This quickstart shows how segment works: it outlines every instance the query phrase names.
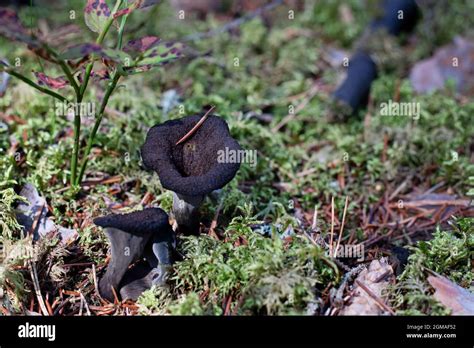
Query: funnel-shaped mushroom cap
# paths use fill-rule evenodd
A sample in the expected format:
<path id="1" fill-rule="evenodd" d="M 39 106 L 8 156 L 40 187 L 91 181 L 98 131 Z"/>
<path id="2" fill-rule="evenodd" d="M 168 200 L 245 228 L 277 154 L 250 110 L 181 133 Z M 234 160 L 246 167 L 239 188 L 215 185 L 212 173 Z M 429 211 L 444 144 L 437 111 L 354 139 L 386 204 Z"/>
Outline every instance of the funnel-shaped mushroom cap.
<path id="1" fill-rule="evenodd" d="M 115 228 L 134 235 L 151 235 L 156 232 L 165 225 L 169 224 L 168 217 L 165 211 L 159 208 L 148 208 L 146 209 L 126 214 L 112 214 L 94 219 L 94 224 L 104 228 Z"/>
<path id="2" fill-rule="evenodd" d="M 205 195 L 226 185 L 235 175 L 241 165 L 234 160 L 220 160 L 223 153 L 237 153 L 241 148 L 237 141 L 231 137 L 228 126 L 225 121 L 211 114 L 189 139 L 179 145 L 175 144 L 196 125 L 202 116 L 198 115 L 192 115 L 181 119 L 168 121 L 162 124 L 155 126 L 149 130 L 146 140 L 141 152 L 145 166 L 156 171 L 163 187 L 182 195 L 191 196 Z"/>
<path id="3" fill-rule="evenodd" d="M 110 243 L 112 256 L 106 272 L 104 276 L 99 283 L 99 290 L 102 296 L 113 301 L 112 287 L 116 289 L 131 263 L 140 258 L 144 254 L 145 247 L 150 240 L 157 240 L 166 239 L 171 230 L 168 219 L 168 215 L 161 209 L 157 208 L 150 208 L 140 211 L 134 212 L 127 214 L 113 214 L 103 217 L 96 218 L 94 221 L 95 224 L 104 228 Z"/>

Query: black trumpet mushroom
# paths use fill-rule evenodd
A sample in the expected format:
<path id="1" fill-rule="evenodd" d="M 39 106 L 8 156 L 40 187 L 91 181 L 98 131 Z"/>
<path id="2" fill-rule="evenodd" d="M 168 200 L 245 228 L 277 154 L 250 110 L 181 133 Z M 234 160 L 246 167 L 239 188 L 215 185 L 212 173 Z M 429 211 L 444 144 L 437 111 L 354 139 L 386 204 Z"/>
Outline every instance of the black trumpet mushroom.
<path id="1" fill-rule="evenodd" d="M 223 154 L 237 153 L 241 148 L 237 141 L 231 137 L 227 123 L 217 116 L 211 115 L 184 141 L 179 141 L 195 127 L 201 119 L 202 115 L 192 115 L 180 119 L 168 121 L 150 128 L 141 151 L 143 162 L 146 167 L 157 172 L 162 185 L 166 189 L 173 191 L 173 215 L 177 223 L 179 232 L 185 234 L 199 234 L 199 208 L 205 197 L 213 191 L 221 188 L 233 179 L 240 166 L 238 161 L 224 157 Z"/>
<path id="2" fill-rule="evenodd" d="M 112 288 L 119 290 L 122 298 L 130 298 L 136 300 L 140 293 L 153 285 L 165 285 L 167 275 L 173 261 L 172 253 L 175 245 L 175 235 L 169 223 L 168 215 L 160 208 L 148 208 L 143 210 L 125 214 L 114 214 L 94 219 L 94 223 L 104 229 L 111 246 L 111 258 L 105 274 L 99 282 L 99 291 L 102 297 L 112 301 L 114 297 Z M 148 260 L 146 264 L 140 262 L 130 268 L 128 266 L 144 257 Z"/>
<path id="3" fill-rule="evenodd" d="M 347 76 L 344 81 L 333 94 L 334 99 L 347 110 L 348 108 L 350 113 L 354 113 L 361 107 L 367 104 L 369 94 L 372 83 L 377 78 L 377 67 L 371 56 L 370 50 L 363 49 L 357 51 L 351 58 L 347 72 Z M 373 34 L 377 31 L 382 29 L 391 35 L 397 36 L 404 32 L 408 32 L 413 29 L 420 15 L 420 11 L 415 0 L 382 0 L 380 4 L 381 15 L 372 21 L 367 29 L 365 41 L 369 41 L 374 39 Z"/>
<path id="4" fill-rule="evenodd" d="M 358 109 L 360 105 L 368 103 L 367 102 L 372 82 L 376 79 L 377 73 L 376 65 L 369 54 L 365 52 L 359 51 L 350 59 L 350 63 L 347 72 L 347 77 L 340 87 L 334 92 L 334 96 L 337 100 L 346 105 L 349 106 L 351 111 L 354 111 Z"/>

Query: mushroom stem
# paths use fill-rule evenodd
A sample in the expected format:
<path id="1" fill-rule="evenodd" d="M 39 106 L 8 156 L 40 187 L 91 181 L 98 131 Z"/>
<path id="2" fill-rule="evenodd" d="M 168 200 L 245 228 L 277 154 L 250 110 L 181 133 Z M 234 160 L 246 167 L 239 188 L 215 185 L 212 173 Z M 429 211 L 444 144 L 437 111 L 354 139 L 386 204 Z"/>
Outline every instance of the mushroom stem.
<path id="1" fill-rule="evenodd" d="M 117 290 L 121 280 L 130 264 L 142 254 L 146 243 L 149 238 L 144 238 L 137 236 L 133 236 L 128 233 L 118 229 L 109 227 L 105 229 L 105 231 L 111 243 L 112 256 L 104 277 L 100 280 L 99 285 L 100 291 L 103 297 L 112 300 L 113 298 L 112 287 Z"/>
<path id="2" fill-rule="evenodd" d="M 199 208 L 202 203 L 204 199 L 204 196 L 189 196 L 178 194 L 173 191 L 173 205 L 172 212 L 175 219 L 178 225 L 178 231 L 186 235 L 197 234 L 199 233 Z"/>

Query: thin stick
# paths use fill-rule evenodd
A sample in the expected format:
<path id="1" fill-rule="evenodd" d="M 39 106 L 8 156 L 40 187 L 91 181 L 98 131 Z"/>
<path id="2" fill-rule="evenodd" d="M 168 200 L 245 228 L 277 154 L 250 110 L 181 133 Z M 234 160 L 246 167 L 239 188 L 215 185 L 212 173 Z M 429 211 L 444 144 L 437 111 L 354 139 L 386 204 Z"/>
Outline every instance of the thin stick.
<path id="1" fill-rule="evenodd" d="M 391 308 L 387 305 L 375 294 L 367 287 L 361 282 L 360 281 L 356 279 L 355 282 L 358 286 L 359 286 L 384 310 L 388 312 L 392 315 L 396 315 L 392 308 Z"/>
<path id="2" fill-rule="evenodd" d="M 83 306 L 84 308 L 84 300 L 82 296 L 80 298 L 80 303 L 79 316 L 82 316 Z"/>
<path id="3" fill-rule="evenodd" d="M 96 265 L 92 264 L 92 271 L 94 283 L 94 286 L 96 294 L 100 296 L 99 293 L 97 277 L 95 266 Z"/>
<path id="4" fill-rule="evenodd" d="M 84 296 L 81 291 L 80 295 L 81 297 L 81 301 L 83 301 L 85 309 L 86 309 L 86 312 L 88 316 L 91 316 L 91 313 L 87 302 Z"/>
<path id="5" fill-rule="evenodd" d="M 215 107 L 216 106 L 212 106 L 199 121 L 189 132 L 178 141 L 175 145 L 178 145 L 185 141 L 195 133 L 204 122 L 207 118 L 210 113 Z"/>
<path id="6" fill-rule="evenodd" d="M 317 227 L 318 212 L 318 208 L 317 205 L 315 205 L 314 212 L 313 216 L 312 227 L 311 226 L 312 231 L 315 231 Z"/>
<path id="7" fill-rule="evenodd" d="M 211 223 L 209 231 L 209 235 L 210 235 L 216 239 L 219 240 L 219 238 L 215 231 L 215 229 L 217 226 L 218 218 L 223 205 L 224 197 L 220 200 L 218 207 L 217 207 L 215 215 Z"/>
<path id="8" fill-rule="evenodd" d="M 331 201 L 331 224 L 330 241 L 330 247 L 329 245 L 330 251 L 330 255 L 333 255 L 332 249 L 333 245 L 334 227 L 334 196 L 332 196 Z"/>
<path id="9" fill-rule="evenodd" d="M 120 302 L 117 295 L 115 288 L 111 285 L 112 293 L 113 291 L 114 300 L 114 304 L 119 304 Z"/>
<path id="10" fill-rule="evenodd" d="M 35 292 L 40 306 L 41 310 L 45 316 L 49 316 L 44 300 L 42 296 L 38 279 L 38 277 L 35 265 L 33 261 L 30 261 L 30 271 L 33 282 Z"/>
<path id="11" fill-rule="evenodd" d="M 339 248 L 343 233 L 344 228 L 345 220 L 348 204 L 348 196 L 346 196 L 345 204 L 344 208 L 343 215 L 340 232 L 339 235 L 338 240 L 335 251 L 334 252 L 334 257 L 335 257 Z"/>

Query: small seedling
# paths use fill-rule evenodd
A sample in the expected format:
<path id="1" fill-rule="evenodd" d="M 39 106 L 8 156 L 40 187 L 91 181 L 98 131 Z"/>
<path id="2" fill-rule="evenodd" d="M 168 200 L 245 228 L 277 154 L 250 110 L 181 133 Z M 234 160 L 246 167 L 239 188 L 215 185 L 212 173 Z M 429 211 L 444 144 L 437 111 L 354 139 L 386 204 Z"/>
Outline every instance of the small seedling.
<path id="1" fill-rule="evenodd" d="M 74 108 L 74 142 L 70 166 L 70 186 L 76 192 L 82 181 L 87 167 L 88 159 L 109 100 L 121 78 L 147 71 L 169 63 L 182 55 L 182 44 L 174 42 L 164 42 L 158 37 L 148 36 L 132 40 L 123 46 L 123 35 L 128 16 L 133 12 L 156 4 L 155 0 L 139 0 L 131 1 L 117 0 L 111 10 L 105 0 L 87 0 L 84 11 L 85 22 L 88 28 L 97 34 L 96 42 L 92 43 L 75 43 L 67 48 L 55 47 L 46 36 L 39 32 L 32 33 L 23 26 L 15 12 L 6 8 L 0 8 L 0 35 L 12 41 L 25 43 L 38 58 L 60 67 L 65 76 L 51 77 L 42 72 L 34 72 L 36 82 L 28 77 L 15 66 L 0 60 L 0 72 L 4 72 L 19 79 L 43 93 L 53 97 L 62 103 L 69 105 L 81 105 L 87 93 L 91 78 L 100 81 L 106 81 L 105 94 L 95 115 L 95 121 L 82 154 L 82 159 L 79 164 L 81 137 L 81 108 Z M 114 24 L 117 28 L 116 48 L 105 47 L 104 41 Z M 73 97 L 69 91 L 74 90 Z"/>

